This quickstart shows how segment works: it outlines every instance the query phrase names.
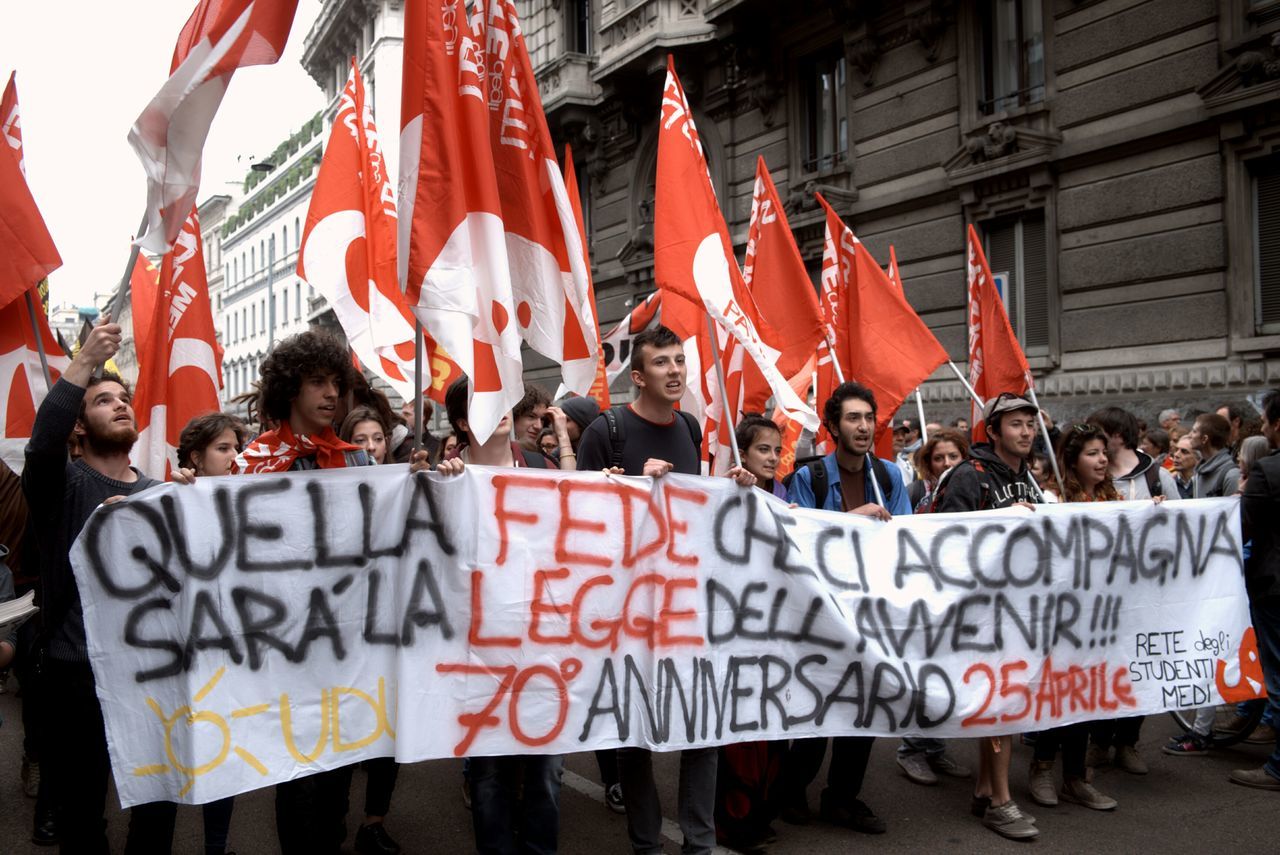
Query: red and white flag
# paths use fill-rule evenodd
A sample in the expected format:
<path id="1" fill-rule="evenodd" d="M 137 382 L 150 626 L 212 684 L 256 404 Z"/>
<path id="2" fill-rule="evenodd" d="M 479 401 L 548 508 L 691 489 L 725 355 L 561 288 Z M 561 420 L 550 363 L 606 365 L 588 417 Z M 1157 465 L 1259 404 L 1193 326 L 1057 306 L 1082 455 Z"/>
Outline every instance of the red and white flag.
<path id="1" fill-rule="evenodd" d="M 583 252 L 583 265 L 588 277 L 588 294 L 597 348 L 596 372 L 588 396 L 593 398 L 601 409 L 609 408 L 610 404 L 609 381 L 604 350 L 601 344 L 598 310 L 590 267 L 590 256 L 587 247 L 587 241 L 584 218 L 571 147 L 566 143 L 564 157 L 564 176 L 566 189 L 571 205 Z"/>
<path id="2" fill-rule="evenodd" d="M 157 256 L 171 249 L 195 204 L 199 188 L 203 146 L 216 113 L 236 68 L 275 63 L 284 49 L 299 0 L 201 0 L 179 35 L 171 64 L 170 77 L 135 121 L 128 138 L 141 161 L 148 179 L 147 221 L 144 233 L 134 242 Z"/>
<path id="3" fill-rule="evenodd" d="M 967 258 L 968 288 L 967 310 L 969 383 L 984 402 L 1003 392 L 1011 392 L 1021 395 L 1026 393 L 1032 381 L 1030 369 L 1022 349 L 1013 331 L 974 226 L 969 225 Z M 975 401 L 971 406 L 971 424 L 975 442 L 985 441 L 986 434 L 980 407 Z"/>
<path id="4" fill-rule="evenodd" d="M 892 457 L 891 419 L 904 400 L 940 365 L 948 361 L 946 351 L 908 303 L 902 289 L 895 286 L 864 245 L 821 197 L 827 213 L 827 245 L 838 253 L 837 263 L 830 269 L 842 280 L 834 285 L 844 294 L 841 312 L 846 327 L 840 359 L 846 379 L 856 381 L 872 390 L 877 402 L 877 453 L 883 457 Z"/>
<path id="5" fill-rule="evenodd" d="M 0 155 L 0 307 L 4 307 L 27 292 L 61 265 L 62 261 L 26 182 L 24 168 L 15 76 L 11 76 L 0 102 L 0 110 L 4 117 L 3 127 L 4 141 Z"/>
<path id="6" fill-rule="evenodd" d="M 662 291 L 656 291 L 650 294 L 612 329 L 602 336 L 601 347 L 607 374 L 607 382 L 611 385 L 621 376 L 630 370 L 631 342 L 639 333 L 655 327 L 661 323 Z"/>
<path id="7" fill-rule="evenodd" d="M 889 249 L 890 257 L 889 263 L 886 274 L 890 283 L 899 291 L 903 290 L 901 275 L 899 269 L 894 246 L 891 244 Z"/>
<path id="8" fill-rule="evenodd" d="M 823 338 L 823 320 L 817 296 L 787 220 L 785 212 L 764 160 L 758 157 L 746 254 L 743 267 L 743 278 L 773 335 L 771 343 L 780 353 L 776 367 L 790 381 L 806 368 Z M 762 412 L 772 391 L 754 364 L 747 364 L 744 369 L 746 373 L 744 406 L 748 411 Z M 806 385 L 811 374 L 805 373 Z"/>
<path id="9" fill-rule="evenodd" d="M 414 397 L 414 320 L 398 284 L 396 252 L 397 230 L 395 198 L 362 80 L 353 59 L 351 72 L 344 88 L 313 191 L 299 253 L 297 274 L 323 294 L 332 306 L 358 362 L 380 376 L 406 401 Z"/>
<path id="10" fill-rule="evenodd" d="M 150 318 L 135 316 L 135 330 L 148 323 L 150 328 L 138 350 L 139 378 L 133 402 L 140 434 L 131 454 L 135 466 L 153 478 L 164 479 L 177 464 L 177 449 L 180 431 L 193 418 L 220 409 L 221 367 L 206 277 L 198 219 L 194 208 L 182 227 L 172 251 L 163 257 L 158 289 L 153 300 L 133 304 L 140 307 L 150 302 Z"/>
<path id="11" fill-rule="evenodd" d="M 779 406 L 812 430 L 817 427 L 817 415 L 796 394 L 778 369 L 779 351 L 767 343 L 761 330 L 768 330 L 738 267 L 725 221 L 717 202 L 698 133 L 685 94 L 676 75 L 673 58 L 669 57 L 661 109 L 655 201 L 654 254 L 655 277 L 660 288 L 699 305 L 744 349 L 744 356 L 760 369 Z"/>
<path id="12" fill-rule="evenodd" d="M 24 448 L 31 434 L 35 413 L 50 387 L 70 362 L 50 328 L 37 280 L 32 280 L 16 297 L 0 308 L 0 409 L 0 456 L 16 471 L 21 472 Z M 15 78 L 12 74 L 0 100 L 0 146 L 7 153 L 0 153 L 0 170 L 16 169 L 16 174 L 10 170 L 8 180 L 17 186 L 9 187 L 13 191 L 26 188 L 20 117 Z M 50 376 L 46 377 L 40 355 L 42 347 Z M 14 286 L 21 286 L 24 276 L 13 281 Z M 8 195 L 3 189 L 0 195 Z"/>
<path id="13" fill-rule="evenodd" d="M 404 78 L 402 87 L 399 252 L 407 300 L 433 337 L 471 378 L 470 428 L 482 442 L 523 395 L 521 340 L 560 365 L 566 387 L 580 394 L 588 391 L 596 374 L 596 347 L 583 250 L 512 1 L 475 2 L 470 15 L 463 0 L 433 4 L 423 0 L 407 0 L 405 15 Z"/>

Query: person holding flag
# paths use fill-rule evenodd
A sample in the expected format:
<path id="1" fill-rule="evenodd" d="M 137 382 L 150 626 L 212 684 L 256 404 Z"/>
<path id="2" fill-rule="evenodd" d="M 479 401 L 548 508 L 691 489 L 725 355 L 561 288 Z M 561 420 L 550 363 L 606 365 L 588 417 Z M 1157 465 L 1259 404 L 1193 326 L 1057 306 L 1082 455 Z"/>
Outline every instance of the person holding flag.
<path id="1" fill-rule="evenodd" d="M 836 451 L 795 471 L 789 486 L 787 499 L 801 507 L 859 514 L 884 521 L 911 513 L 908 493 L 896 464 L 876 457 L 872 446 L 877 414 L 876 399 L 870 389 L 853 382 L 839 384 L 823 406 L 823 424 L 836 441 Z M 827 785 L 821 796 L 820 815 L 823 819 L 864 833 L 881 834 L 887 829 L 885 823 L 859 797 L 875 737 L 834 737 Z M 782 797 L 785 801 L 784 818 L 800 824 L 808 820 L 809 811 L 804 794 L 809 783 L 817 776 L 826 753 L 827 738 L 795 739 L 783 773 Z"/>

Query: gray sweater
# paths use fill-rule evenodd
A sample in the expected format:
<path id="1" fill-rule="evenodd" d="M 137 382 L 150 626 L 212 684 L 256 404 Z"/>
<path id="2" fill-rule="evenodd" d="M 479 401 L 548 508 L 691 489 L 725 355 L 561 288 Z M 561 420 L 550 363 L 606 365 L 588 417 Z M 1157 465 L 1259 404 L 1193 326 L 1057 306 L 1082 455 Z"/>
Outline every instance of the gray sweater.
<path id="1" fill-rule="evenodd" d="M 1239 493 L 1240 471 L 1229 448 L 1223 449 L 1212 457 L 1202 462 L 1197 467 L 1193 484 L 1193 497 L 1198 498 L 1233 496 Z"/>
<path id="2" fill-rule="evenodd" d="M 137 481 L 128 483 L 108 478 L 80 460 L 72 462 L 68 459 L 66 443 L 74 427 L 85 390 L 60 378 L 39 408 L 26 451 L 22 483 L 27 500 L 33 529 L 28 548 L 37 548 L 42 592 L 43 633 L 50 658 L 62 661 L 87 663 L 88 658 L 82 606 L 68 552 L 89 516 L 108 497 L 134 493 L 159 483 L 135 470 Z"/>

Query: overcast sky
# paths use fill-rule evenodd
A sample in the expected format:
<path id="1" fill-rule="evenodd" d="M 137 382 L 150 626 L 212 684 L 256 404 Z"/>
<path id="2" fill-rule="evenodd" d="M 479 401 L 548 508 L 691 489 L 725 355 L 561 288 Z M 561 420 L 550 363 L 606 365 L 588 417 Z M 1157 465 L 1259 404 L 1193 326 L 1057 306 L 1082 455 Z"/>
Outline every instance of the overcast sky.
<path id="1" fill-rule="evenodd" d="M 51 276 L 52 303 L 92 304 L 95 292 L 106 295 L 118 283 L 128 259 L 129 243 L 141 218 L 146 198 L 145 175 L 126 137 L 133 122 L 166 79 L 177 35 L 196 4 L 195 0 L 58 0 L 54 2 L 6 3 L 0 28 L 0 89 L 16 69 L 28 182 L 65 264 Z M 301 0 L 284 56 L 277 65 L 243 69 L 235 74 L 205 146 L 201 200 L 244 178 L 252 159 L 264 157 L 324 105 L 323 93 L 300 65 L 304 39 L 320 9 L 321 0 Z"/>

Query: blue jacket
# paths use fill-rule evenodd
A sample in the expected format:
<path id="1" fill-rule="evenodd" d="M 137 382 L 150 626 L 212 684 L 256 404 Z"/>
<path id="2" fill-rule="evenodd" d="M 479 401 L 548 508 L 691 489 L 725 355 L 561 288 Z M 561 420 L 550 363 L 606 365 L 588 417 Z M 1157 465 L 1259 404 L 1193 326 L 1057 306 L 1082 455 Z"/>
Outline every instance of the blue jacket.
<path id="1" fill-rule="evenodd" d="M 792 477 L 788 493 L 788 501 L 802 507 L 823 509 L 838 512 L 842 512 L 841 484 L 835 451 L 823 458 L 822 463 L 826 470 L 828 487 L 827 494 L 820 503 L 814 498 L 808 465 L 799 468 Z M 894 462 L 881 459 L 891 482 L 891 489 L 884 497 L 884 505 L 891 514 L 898 516 L 911 514 L 911 503 L 899 469 Z M 869 464 L 865 479 L 865 500 L 856 504 L 878 503 L 872 480 L 875 476 L 873 469 Z"/>

